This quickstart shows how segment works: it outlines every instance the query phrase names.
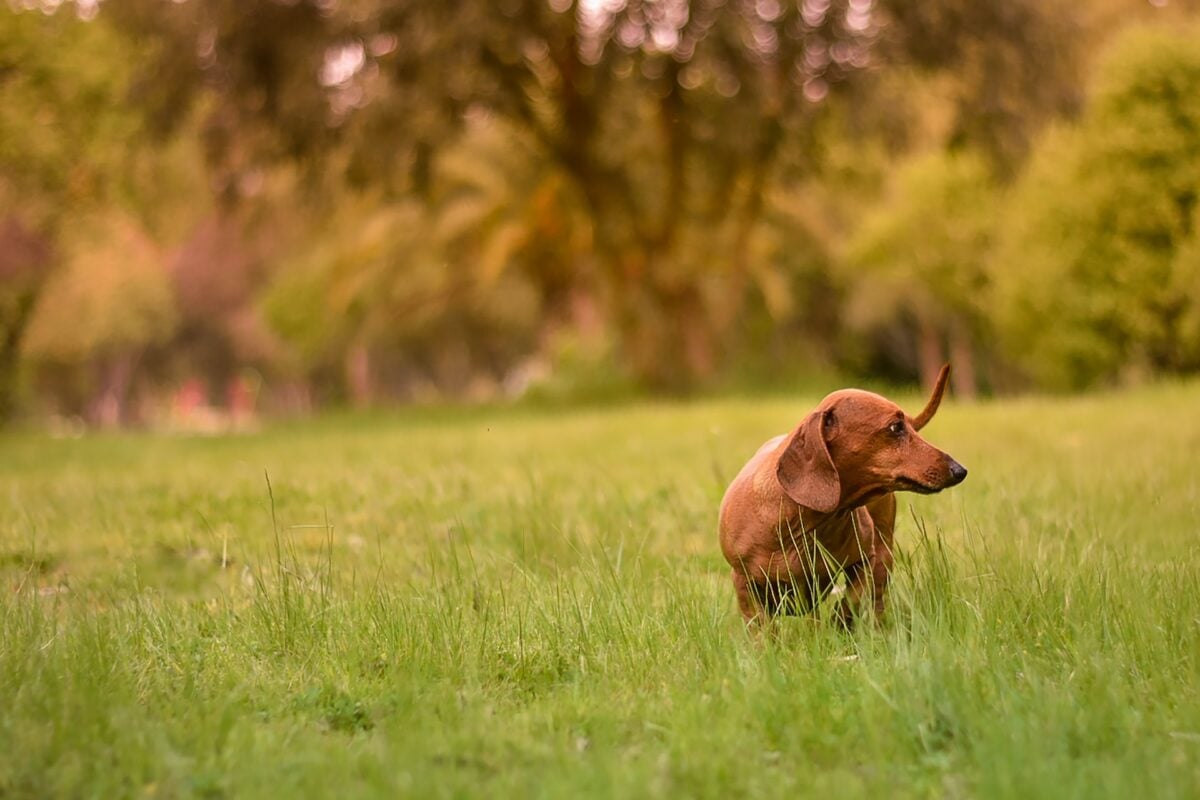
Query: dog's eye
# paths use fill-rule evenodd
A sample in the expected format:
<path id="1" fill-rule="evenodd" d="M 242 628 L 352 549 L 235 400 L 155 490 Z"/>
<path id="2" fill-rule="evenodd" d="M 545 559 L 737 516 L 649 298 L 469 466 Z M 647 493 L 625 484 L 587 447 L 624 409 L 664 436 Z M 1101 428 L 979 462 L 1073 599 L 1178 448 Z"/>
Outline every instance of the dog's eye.
<path id="1" fill-rule="evenodd" d="M 889 425 L 888 429 L 890 433 L 896 436 L 901 436 L 905 431 L 905 426 L 903 421 L 898 420 Z"/>

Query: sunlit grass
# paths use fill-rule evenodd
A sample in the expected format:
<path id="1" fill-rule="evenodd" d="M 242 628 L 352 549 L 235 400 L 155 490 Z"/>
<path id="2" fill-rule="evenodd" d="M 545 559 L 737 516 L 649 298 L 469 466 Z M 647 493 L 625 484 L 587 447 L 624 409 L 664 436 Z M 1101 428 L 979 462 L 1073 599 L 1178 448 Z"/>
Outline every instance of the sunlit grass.
<path id="1" fill-rule="evenodd" d="M 889 626 L 850 635 L 802 620 L 785 620 L 777 638 L 756 642 L 743 633 L 715 535 L 715 510 L 726 482 L 760 442 L 795 422 L 815 399 L 662 404 L 544 415 L 522 410 L 331 419 L 240 438 L 171 439 L 134 435 L 55 440 L 22 434 L 0 439 L 0 570 L 5 586 L 0 654 L 0 796 L 647 796 L 1197 796 L 1200 778 L 1200 557 L 1196 555 L 1200 386 L 1192 384 L 1094 398 L 946 405 L 926 433 L 972 470 L 966 483 L 945 495 L 901 501 L 900 558 Z"/>

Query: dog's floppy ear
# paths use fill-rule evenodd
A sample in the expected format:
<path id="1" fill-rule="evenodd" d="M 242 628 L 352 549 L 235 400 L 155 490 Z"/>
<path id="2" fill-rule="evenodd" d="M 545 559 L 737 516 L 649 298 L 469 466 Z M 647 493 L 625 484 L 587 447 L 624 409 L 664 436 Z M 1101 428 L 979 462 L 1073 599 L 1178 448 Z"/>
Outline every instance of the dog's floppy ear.
<path id="1" fill-rule="evenodd" d="M 836 509 L 840 499 L 841 490 L 839 478 L 828 449 L 823 430 L 827 414 L 832 415 L 832 411 L 817 410 L 810 414 L 790 436 L 779 459 L 776 473 L 779 481 L 787 496 L 800 505 L 822 513 L 830 513 Z"/>
<path id="2" fill-rule="evenodd" d="M 935 382 L 931 396 L 925 407 L 912 421 L 913 429 L 920 430 L 931 420 L 940 405 L 950 372 L 950 364 L 946 363 L 942 367 Z"/>

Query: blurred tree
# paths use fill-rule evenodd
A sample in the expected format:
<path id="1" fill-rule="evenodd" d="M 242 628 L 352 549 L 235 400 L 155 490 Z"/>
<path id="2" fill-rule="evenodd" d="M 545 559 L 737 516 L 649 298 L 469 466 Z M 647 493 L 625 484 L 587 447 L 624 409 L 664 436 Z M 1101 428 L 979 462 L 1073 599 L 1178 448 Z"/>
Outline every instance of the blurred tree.
<path id="1" fill-rule="evenodd" d="M 538 336 L 546 345 L 562 327 L 588 328 L 593 322 L 598 283 L 593 256 L 593 231 L 577 192 L 564 173 L 546 160 L 526 134 L 489 116 L 469 121 L 461 141 L 444 152 L 437 162 L 431 205 L 437 219 L 435 240 L 450 259 L 473 265 L 481 283 L 493 281 L 506 270 L 517 270 L 535 287 L 541 303 Z"/>
<path id="2" fill-rule="evenodd" d="M 1093 14 L 1090 6 L 1052 6 L 1032 0 L 998 3 L 946 0 L 922 3 L 821 0 L 787 3 L 770 0 L 624 0 L 591 3 L 551 0 L 439 2 L 228 0 L 163 4 L 153 0 L 130 0 L 111 11 L 127 28 L 163 42 L 154 73 L 185 84 L 166 93 L 147 80 L 144 95 L 170 121 L 194 98 L 210 97 L 207 130 L 210 152 L 234 198 L 241 174 L 266 158 L 289 158 L 313 167 L 331 152 L 342 153 L 345 179 L 392 195 L 413 192 L 429 201 L 438 152 L 457 140 L 472 114 L 486 114 L 525 135 L 585 215 L 600 279 L 627 362 L 648 382 L 681 386 L 711 373 L 738 346 L 746 300 L 769 285 L 754 278 L 777 267 L 750 264 L 755 253 L 767 253 L 766 206 L 770 191 L 812 170 L 821 155 L 822 138 L 845 132 L 820 125 L 845 79 L 882 63 L 892 66 L 847 97 L 847 122 L 897 132 L 912 125 L 891 118 L 945 116 L 935 146 L 981 151 L 1002 179 L 1016 173 L 1033 133 L 1049 118 L 1078 106 L 1082 35 Z M 894 98 L 896 67 L 926 75 Z M 519 234 L 493 226 L 493 255 Z M 764 307 L 780 307 L 779 298 L 765 298 Z"/>
<path id="3" fill-rule="evenodd" d="M 983 156 L 987 172 L 978 179 L 1006 186 L 1023 172 L 1029 144 L 1047 121 L 1077 114 L 1083 97 L 1082 75 L 1093 59 L 1092 51 L 1133 19 L 1169 13 L 1147 4 L 1139 10 L 1111 0 L 1092 0 L 1072 4 L 964 2 L 960 0 L 936 0 L 922 4 L 883 2 L 886 18 L 879 53 L 889 68 L 872 72 L 871 79 L 857 84 L 852 98 L 834 118 L 838 133 L 826 137 L 826 162 L 815 190 L 829 199 L 825 207 L 835 215 L 828 224 L 851 232 L 846 266 L 862 267 L 855 250 L 863 245 L 861 209 L 872 205 L 891 187 L 890 209 L 899 213 L 906 199 L 895 187 L 907 177 L 893 174 L 898 162 L 901 172 L 911 172 L 911 153 L 946 151 L 951 162 L 965 151 Z M 872 368 L 912 374 L 914 352 L 924 380 L 929 380 L 930 364 L 948 357 L 965 365 L 971 352 L 988 357 L 988 367 L 995 366 L 995 346 L 982 352 L 968 343 L 992 340 L 981 336 L 988 313 L 959 314 L 954 326 L 969 333 L 949 336 L 950 352 L 943 352 L 948 323 L 931 324 L 930 313 L 916 314 L 915 307 L 875 293 L 849 270 L 847 322 L 872 332 L 866 350 Z M 837 144 L 842 138 L 857 144 L 859 156 L 848 174 Z M 974 383 L 972 370 L 958 369 L 954 376 L 961 390 Z M 943 296 L 954 288 L 926 283 L 926 297 Z M 990 255 L 981 249 L 969 256 L 976 273 Z M 956 208 L 943 218 L 961 223 L 968 210 Z M 991 382 L 1005 381 L 1003 373 L 989 368 Z M 922 223 L 939 227 L 943 216 Z M 876 148 L 894 155 L 879 159 Z"/>
<path id="4" fill-rule="evenodd" d="M 132 151 L 126 146 L 139 130 L 139 116 L 124 102 L 136 59 L 131 57 L 127 44 L 104 22 L 86 23 L 74 15 L 11 11 L 0 16 L 0 162 L 3 166 L 0 181 L 23 201 L 21 210 L 37 227 L 54 222 L 62 204 L 81 204 L 119 196 L 129 188 L 121 181 Z"/>
<path id="5" fill-rule="evenodd" d="M 991 246 L 997 201 L 989 170 L 982 159 L 969 153 L 948 154 L 940 152 L 913 160 L 897 171 L 891 191 L 881 206 L 867 218 L 849 246 L 847 261 L 853 279 L 870 285 L 853 290 L 857 306 L 851 313 L 869 327 L 893 322 L 903 313 L 915 320 L 918 334 L 916 358 L 923 382 L 931 384 L 946 356 L 944 342 L 948 342 L 950 356 L 955 365 L 955 388 L 966 397 L 976 394 L 975 356 L 986 321 L 986 262 Z"/>
<path id="6" fill-rule="evenodd" d="M 127 421 L 126 409 L 129 389 L 138 360 L 147 347 L 166 340 L 176 320 L 163 254 L 146 234 L 130 217 L 112 210 L 99 216 L 75 220 L 63 243 L 65 263 L 50 278 L 34 312 L 24 344 L 25 357 L 35 365 L 52 368 L 74 368 L 81 385 L 77 395 L 86 406 L 69 411 L 82 411 L 91 423 L 110 427 Z"/>
<path id="7" fill-rule="evenodd" d="M 177 377 L 201 377 L 210 389 L 221 389 L 237 376 L 244 367 L 267 368 L 277 354 L 278 343 L 259 311 L 259 295 L 271 277 L 266 249 L 285 245 L 289 234 L 274 222 L 278 211 L 270 206 L 270 200 L 261 199 L 255 210 L 219 208 L 195 221 L 171 256 L 169 272 L 171 286 L 180 317 L 177 332 L 170 343 L 173 362 L 170 371 Z"/>
<path id="8" fill-rule="evenodd" d="M 1172 279 L 1170 290 L 1173 296 L 1181 298 L 1183 306 L 1178 323 L 1178 331 L 1180 367 L 1191 370 L 1200 369 L 1200 204 L 1198 204 L 1193 215 L 1190 238 L 1179 248 L 1172 266 Z"/>
<path id="9" fill-rule="evenodd" d="M 680 385 L 714 370 L 725 334 L 715 323 L 736 318 L 737 313 L 717 313 L 717 306 L 739 307 L 746 293 L 749 243 L 762 217 L 763 199 L 782 148 L 808 148 L 810 124 L 834 84 L 868 64 L 876 28 L 869 3 L 819 0 L 802 4 L 665 0 L 576 6 L 566 1 L 358 3 L 252 1 L 124 6 L 118 13 L 129 27 L 179 39 L 178 46 L 161 48 L 161 74 L 185 74 L 178 61 L 195 57 L 192 87 L 203 86 L 214 95 L 209 134 L 219 163 L 236 166 L 257 155 L 293 157 L 322 152 L 336 139 L 351 151 L 349 176 L 387 185 L 399 166 L 417 192 L 426 190 L 435 153 L 461 129 L 467 108 L 480 108 L 530 133 L 542 154 L 569 180 L 591 222 L 596 251 L 629 360 L 649 382 Z M 184 89 L 159 97 L 174 111 L 196 91 Z"/>
<path id="10" fill-rule="evenodd" d="M 0 423 L 7 421 L 14 414 L 17 392 L 17 381 L 20 350 L 35 303 L 48 274 L 51 261 L 49 239 L 30 230 L 14 213 L 0 219 Z"/>
<path id="11" fill-rule="evenodd" d="M 13 413 L 18 383 L 18 353 L 36 304 L 54 264 L 51 244 L 76 211 L 121 198 L 128 194 L 127 170 L 133 150 L 128 146 L 138 130 L 138 117 L 122 103 L 132 68 L 128 51 L 107 24 L 86 24 L 72 14 L 19 13 L 11 10 L 0 14 L 0 198 L 4 210 L 0 214 L 0 423 Z"/>
<path id="12" fill-rule="evenodd" d="M 210 185 L 218 200 L 227 205 L 256 192 L 264 163 L 284 159 L 303 164 L 306 157 L 324 151 L 334 137 L 328 91 L 321 79 L 331 45 L 339 39 L 348 18 L 360 15 L 348 7 L 359 3 L 334 4 L 320 0 L 213 0 L 167 3 L 156 0 L 125 0 L 104 5 L 101 18 L 112 22 L 146 57 L 129 89 L 130 98 L 147 116 L 148 128 L 164 139 L 194 123 L 196 108 L 202 112 L 198 130 L 208 156 Z"/>
<path id="13" fill-rule="evenodd" d="M 452 290 L 435 284 L 448 272 L 429 268 L 432 260 L 426 235 L 431 226 L 420 204 L 412 201 L 383 201 L 377 196 L 346 193 L 333 204 L 333 212 L 315 224 L 308 236 L 300 237 L 264 297 L 265 313 L 270 324 L 292 348 L 292 369 L 303 376 L 329 371 L 341 362 L 343 383 L 352 401 L 359 406 L 371 403 L 375 394 L 371 348 L 382 340 L 388 321 L 403 327 L 420 321 L 442 298 L 451 299 Z M 396 292 L 414 299 L 409 309 L 397 308 Z"/>
<path id="14" fill-rule="evenodd" d="M 1012 177 L 1022 164 L 1034 135 L 1049 121 L 1079 108 L 1086 52 L 1084 46 L 1091 9 L 1089 3 L 1047 3 L 1036 0 L 1008 0 L 1004 2 L 980 2 L 976 0 L 883 0 L 883 8 L 891 23 L 885 29 L 885 60 L 897 65 L 906 63 L 938 76 L 937 88 L 952 108 L 945 145 L 953 149 L 970 147 L 984 154 L 1001 177 Z"/>
<path id="15" fill-rule="evenodd" d="M 470 372 L 497 380 L 571 312 L 572 295 L 580 276 L 568 267 L 584 245 L 560 179 L 540 168 L 518 137 L 492 124 L 477 124 L 458 144 L 442 152 L 432 164 L 428 202 L 386 199 L 375 192 L 344 191 L 335 205 L 338 209 L 297 246 L 297 256 L 281 272 L 267 300 L 268 317 L 294 348 L 304 371 L 322 370 L 343 356 L 345 384 L 356 405 L 373 401 L 377 374 L 391 372 L 403 396 L 418 384 L 449 394 L 470 384 Z M 444 268 L 448 260 L 460 266 L 454 270 Z"/>
<path id="16" fill-rule="evenodd" d="M 269 376 L 301 375 L 330 396 L 481 394 L 559 348 L 559 330 L 590 327 L 644 383 L 684 388 L 724 367 L 745 376 L 797 363 L 878 366 L 904 376 L 948 346 L 967 385 L 986 319 L 995 315 L 1009 347 L 1024 347 L 1050 315 L 1031 298 L 1045 279 L 1038 262 L 1060 271 L 1053 238 L 1108 227 L 1108 234 L 1062 245 L 1082 288 L 1111 265 L 1142 299 L 1142 280 L 1162 283 L 1154 300 L 1071 300 L 1076 325 L 1062 335 L 1065 356 L 1038 376 L 1104 374 L 1132 361 L 1175 370 L 1195 362 L 1194 235 L 1185 178 L 1152 165 L 1156 157 L 1187 160 L 1186 124 L 1145 114 L 1140 101 L 1104 111 L 1093 101 L 1080 129 L 1048 136 L 1036 170 L 1004 225 L 1004 259 L 980 270 L 990 239 L 991 184 L 1020 175 L 1027 146 L 1047 119 L 1079 107 L 1079 74 L 1088 49 L 1134 17 L 1117 0 L 1075 3 L 860 0 L 462 0 L 198 0 L 65 3 L 29 1 L 22 7 L 101 12 L 86 26 L 73 13 L 16 13 L 0 18 L 0 238 L 10 244 L 0 266 L 0 411 L 12 404 L 13 360 L 32 309 L 82 308 L 122 281 L 157 286 L 144 269 L 74 286 L 48 277 L 55 253 L 76 252 L 75 220 L 112 219 L 112 241 L 165 258 L 173 323 L 144 326 L 142 341 L 116 327 L 84 347 L 67 333 L 57 351 L 39 333 L 37 374 L 106 393 L 85 359 L 137 361 L 141 380 L 164 384 L 199 373 L 214 388 L 251 364 Z M 1149 198 L 1154 191 L 1129 175 L 1165 177 L 1184 221 L 1161 236 L 1145 221 L 1122 228 L 1096 198 L 1132 186 Z M 876 331 L 860 359 L 846 322 Z M 996 309 L 973 303 L 991 275 Z M 89 241 L 103 254 L 105 237 L 90 223 Z"/>
<path id="17" fill-rule="evenodd" d="M 1015 362 L 1042 384 L 1075 387 L 1116 379 L 1124 373 L 1182 369 L 1189 365 L 1185 328 L 1196 299 L 1187 246 L 1195 236 L 1196 209 L 1200 191 L 1200 53 L 1197 30 L 1137 29 L 1121 37 L 1099 67 L 1089 103 L 1078 126 L 1055 130 L 1040 143 L 1032 167 L 1017 186 L 994 267 L 999 322 Z"/>

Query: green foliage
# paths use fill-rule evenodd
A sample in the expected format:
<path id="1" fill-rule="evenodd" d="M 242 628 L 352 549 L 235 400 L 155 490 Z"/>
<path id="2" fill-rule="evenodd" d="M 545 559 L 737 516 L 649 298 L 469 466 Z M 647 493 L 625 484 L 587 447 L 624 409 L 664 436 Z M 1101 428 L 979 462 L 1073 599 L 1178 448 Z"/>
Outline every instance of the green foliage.
<path id="1" fill-rule="evenodd" d="M 35 309 L 25 343 L 25 354 L 32 362 L 83 364 L 141 350 L 163 341 L 170 335 L 177 316 L 163 252 L 130 217 L 111 211 L 107 214 L 74 220 L 63 241 L 64 263 L 48 282 Z"/>
<path id="2" fill-rule="evenodd" d="M 404 273 L 410 262 L 420 258 L 419 250 L 424 230 L 421 209 L 413 204 L 381 204 L 371 198 L 344 198 L 334 213 L 301 240 L 294 256 L 286 261 L 264 299 L 265 313 L 273 328 L 292 344 L 304 365 L 316 364 L 337 354 L 351 338 L 372 325 L 372 312 L 384 317 L 384 300 L 390 297 L 390 288 L 397 275 Z"/>
<path id="3" fill-rule="evenodd" d="M 162 234 L 178 235 L 188 216 L 207 204 L 195 196 L 205 181 L 195 173 L 199 153 L 185 141 L 158 148 L 147 147 L 144 111 L 132 103 L 145 44 L 120 34 L 105 17 L 86 22 L 71 10 L 18 11 L 15 7 L 0 13 L 0 197 L 5 208 L 0 220 L 7 235 L 4 262 L 25 261 L 0 265 L 0 419 L 8 418 L 21 384 L 18 354 L 28 368 L 51 363 L 85 375 L 108 359 L 129 359 L 149 344 L 163 342 L 173 325 L 174 313 L 164 254 L 151 241 Z M 12 231 L 22 231 L 40 246 L 41 258 L 31 258 Z"/>
<path id="4" fill-rule="evenodd" d="M 1172 268 L 1172 280 L 1170 291 L 1173 296 L 1187 299 L 1178 322 L 1178 340 L 1182 359 L 1187 365 L 1200 366 L 1200 206 L 1198 206 L 1192 224 L 1192 237 L 1177 251 Z"/>
<path id="5" fill-rule="evenodd" d="M 860 320 L 876 324 L 903 311 L 941 322 L 957 317 L 981 328 L 985 319 L 986 258 L 993 238 L 997 203 L 996 190 L 985 161 L 973 154 L 940 152 L 915 159 L 897 169 L 886 202 L 869 214 L 849 245 L 846 259 Z"/>
<path id="6" fill-rule="evenodd" d="M 803 13 L 794 3 L 764 7 L 736 4 L 613 4 L 568 9 L 540 0 L 521 0 L 506 6 L 475 0 L 447 5 L 439 0 L 329 7 L 252 0 L 242 3 L 177 4 L 117 14 L 126 26 L 134 19 L 174 46 L 158 51 L 164 72 L 197 51 L 209 62 L 186 82 L 211 97 L 212 152 L 219 169 L 235 171 L 280 157 L 315 160 L 333 152 L 346 159 L 349 182 L 431 201 L 442 223 L 455 227 L 498 199 L 508 207 L 475 220 L 485 229 L 437 254 L 474 281 L 501 270 L 512 255 L 537 260 L 532 284 L 554 316 L 566 274 L 583 269 L 603 293 L 609 322 L 626 364 L 648 384 L 683 387 L 710 376 L 721 365 L 723 339 L 732 332 L 747 293 L 755 233 L 784 151 L 794 164 L 812 151 L 811 127 L 830 91 L 866 66 L 878 24 L 869 7 L 855 10 L 842 1 Z M 475 198 L 465 204 L 431 198 L 438 157 L 477 137 L 479 118 L 490 118 L 519 145 L 485 163 L 474 146 Z M 335 52 L 357 65 L 344 71 L 319 68 Z M 488 171 L 514 181 L 488 198 Z M 183 90 L 167 104 L 186 107 L 193 94 Z M 581 232 L 590 253 L 577 259 Z M 560 225 L 551 224 L 552 211 L 564 211 Z"/>
<path id="7" fill-rule="evenodd" d="M 47 14 L 9 11 L 0 14 L 0 164 L 5 165 L 0 181 L 20 193 L 28 206 L 24 212 L 37 211 L 40 217 L 56 218 L 64 206 L 122 198 L 128 188 L 121 180 L 133 151 L 127 146 L 140 129 L 139 116 L 126 104 L 137 61 L 130 42 L 119 37 L 103 19 L 85 23 L 70 13 Z"/>
<path id="8" fill-rule="evenodd" d="M 571 4 L 545 0 L 376 2 L 127 0 L 85 5 L 21 0 L 0 19 L 0 418 L 8 415 L 25 377 L 54 362 L 65 384 L 105 386 L 119 405 L 128 387 L 151 408 L 180 380 L 201 378 L 215 399 L 232 376 L 250 367 L 263 376 L 263 407 L 342 399 L 491 398 L 542 381 L 545 396 L 758 384 L 785 385 L 830 370 L 924 378 L 947 357 L 958 365 L 955 390 L 1023 385 L 1076 387 L 1200 367 L 1200 311 L 1196 307 L 1197 124 L 1195 30 L 1132 32 L 1098 68 L 1083 117 L 1037 138 L 1048 119 L 1080 110 L 1092 45 L 1143 19 L 1196 20 L 1180 3 L 1126 12 L 1118 0 L 1060 4 L 958 0 L 795 3 L 682 0 Z M 35 406 L 64 407 L 58 381 L 37 381 Z M 85 240 L 105 266 L 94 277 L 78 242 Z M 22 342 L 37 306 L 35 339 Z M 69 276 L 47 280 L 59 260 Z M 997 197 L 1016 181 L 1011 204 Z"/>
<path id="9" fill-rule="evenodd" d="M 504 374 L 536 348 L 532 344 L 572 325 L 572 301 L 579 290 L 595 290 L 589 279 L 591 231 L 564 176 L 540 159 L 525 136 L 494 119 L 477 119 L 458 142 L 439 153 L 430 168 L 426 200 L 384 198 L 377 192 L 344 192 L 332 204 L 332 213 L 316 224 L 294 247 L 295 255 L 285 261 L 264 301 L 273 326 L 292 344 L 304 370 L 334 361 L 353 342 L 377 349 L 375 359 L 385 372 L 395 366 L 418 370 L 440 390 L 454 391 L 439 375 L 439 348 L 449 340 L 466 349 L 466 366 L 473 371 Z M 445 358 L 462 359 L 464 354 L 444 353 Z"/>
<path id="10" fill-rule="evenodd" d="M 763 440 L 792 426 L 822 391 L 771 401 L 656 403 L 548 414 L 438 410 L 292 423 L 241 437 L 89 436 L 77 441 L 11 433 L 0 438 L 0 642 L 0 793 L 7 797 L 477 797 L 756 797 L 1189 798 L 1200 792 L 1196 752 L 1200 730 L 1200 554 L 1195 546 L 1198 383 L 1088 397 L 944 406 L 925 433 L 972 469 L 966 483 L 937 497 L 900 496 L 899 557 L 890 626 L 853 635 L 795 618 L 781 621 L 778 640 L 752 641 L 742 628 L 713 525 L 723 486 Z M 916 395 L 897 398 L 907 410 L 921 406 Z"/>
<path id="11" fill-rule="evenodd" d="M 1088 32 L 1085 20 L 1096 11 L 1097 1 L 1064 4 L 1027 0 L 982 3 L 977 0 L 938 0 L 934 2 L 911 2 L 907 0 L 883 0 L 882 7 L 894 18 L 890 31 L 909 62 L 933 79 L 922 82 L 937 89 L 936 105 L 949 105 L 944 144 L 970 148 L 984 156 L 996 172 L 1008 177 L 1020 170 L 1034 135 L 1050 119 L 1078 108 L 1082 69 L 1089 55 L 1085 43 Z M 891 113 L 895 101 L 893 96 L 878 99 Z M 914 114 L 914 109 L 904 109 L 901 114 Z"/>
<path id="12" fill-rule="evenodd" d="M 1124 373 L 1187 369 L 1194 346 L 1180 322 L 1194 313 L 1194 266 L 1189 255 L 1200 188 L 1200 51 L 1195 46 L 1197 32 L 1144 29 L 1124 35 L 1100 65 L 1088 107 L 1077 126 L 1055 130 L 1042 140 L 1028 171 L 1015 189 L 994 268 L 999 326 L 1020 366 L 1045 385 L 1076 387 L 1115 380 Z"/>

